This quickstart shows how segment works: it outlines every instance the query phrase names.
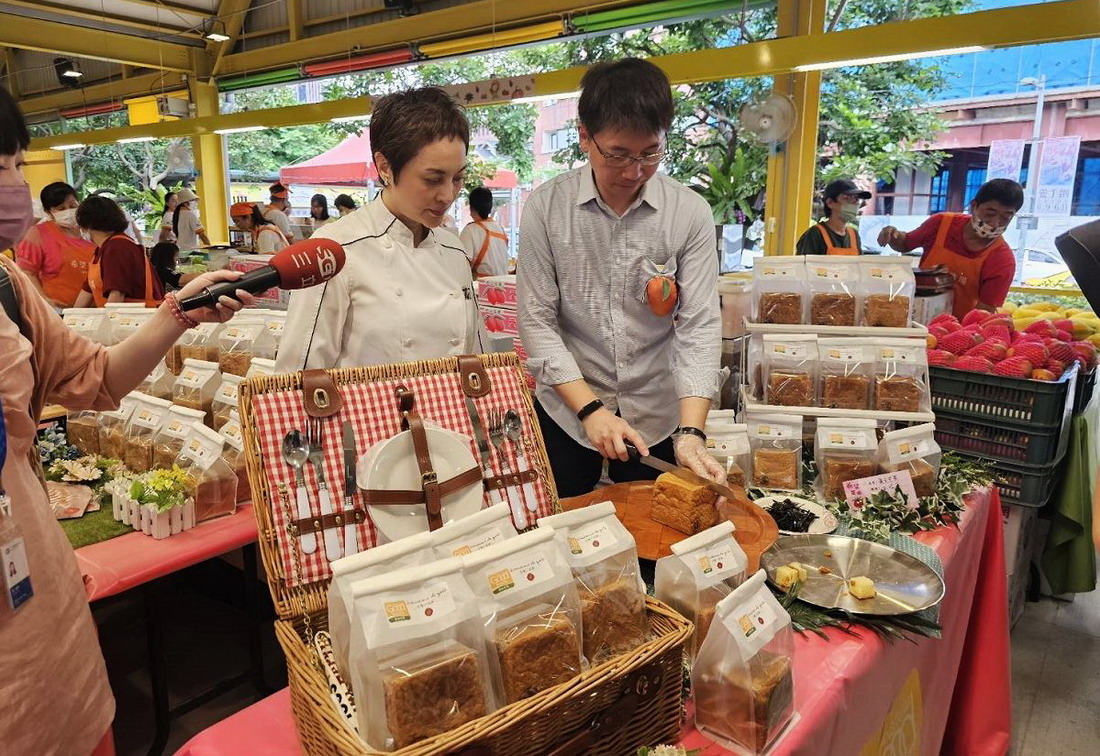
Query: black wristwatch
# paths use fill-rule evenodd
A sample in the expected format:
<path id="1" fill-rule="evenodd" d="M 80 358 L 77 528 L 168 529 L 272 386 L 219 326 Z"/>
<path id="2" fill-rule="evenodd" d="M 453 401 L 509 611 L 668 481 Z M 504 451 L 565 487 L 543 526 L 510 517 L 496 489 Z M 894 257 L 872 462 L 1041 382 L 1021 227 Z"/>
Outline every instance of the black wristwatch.
<path id="1" fill-rule="evenodd" d="M 598 398 L 583 406 L 576 414 L 578 420 L 582 422 L 589 416 L 599 409 L 604 407 L 604 403 Z"/>
<path id="2" fill-rule="evenodd" d="M 690 426 L 678 426 L 674 432 L 674 435 L 684 435 L 684 434 L 697 436 L 705 442 L 707 440 L 707 436 L 704 431 L 696 427 Z"/>

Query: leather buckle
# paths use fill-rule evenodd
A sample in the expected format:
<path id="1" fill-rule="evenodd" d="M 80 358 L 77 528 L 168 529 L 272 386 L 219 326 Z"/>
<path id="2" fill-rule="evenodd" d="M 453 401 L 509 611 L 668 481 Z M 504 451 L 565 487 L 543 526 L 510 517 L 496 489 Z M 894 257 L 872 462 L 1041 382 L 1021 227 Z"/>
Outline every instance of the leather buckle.
<path id="1" fill-rule="evenodd" d="M 434 470 L 430 470 L 421 475 L 421 485 L 424 487 L 437 484 L 438 480 L 437 474 Z"/>

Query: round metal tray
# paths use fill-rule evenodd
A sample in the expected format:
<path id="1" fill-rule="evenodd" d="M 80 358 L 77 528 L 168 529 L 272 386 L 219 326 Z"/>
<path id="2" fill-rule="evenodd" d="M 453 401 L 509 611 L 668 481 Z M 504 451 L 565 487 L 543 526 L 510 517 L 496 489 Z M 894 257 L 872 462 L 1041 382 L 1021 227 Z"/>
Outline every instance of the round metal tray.
<path id="1" fill-rule="evenodd" d="M 844 609 L 854 614 L 879 615 L 897 615 L 915 612 L 934 606 L 942 600 L 945 590 L 944 583 L 932 569 L 916 558 L 884 545 L 845 536 L 800 534 L 780 537 L 761 558 L 761 567 L 766 570 L 769 580 L 775 583 L 775 569 L 795 561 L 804 565 L 808 573 L 807 579 L 799 591 L 798 598 L 819 607 Z M 864 575 L 874 581 L 877 595 L 870 599 L 856 599 L 847 592 L 847 579 Z M 831 572 L 822 575 L 818 567 L 826 567 Z"/>

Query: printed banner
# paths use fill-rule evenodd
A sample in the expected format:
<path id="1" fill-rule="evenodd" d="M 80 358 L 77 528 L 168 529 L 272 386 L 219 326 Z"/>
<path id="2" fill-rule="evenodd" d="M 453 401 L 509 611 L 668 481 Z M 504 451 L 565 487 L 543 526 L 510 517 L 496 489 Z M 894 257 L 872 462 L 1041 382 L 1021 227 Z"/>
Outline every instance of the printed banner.
<path id="1" fill-rule="evenodd" d="M 1035 191 L 1035 215 L 1070 216 L 1080 145 L 1080 136 L 1044 138 L 1039 167 L 1038 182 Z"/>
<path id="2" fill-rule="evenodd" d="M 1025 144 L 1025 140 L 992 140 L 990 144 L 986 180 L 998 178 L 1004 178 L 1019 182 L 1021 177 L 1022 164 Z"/>

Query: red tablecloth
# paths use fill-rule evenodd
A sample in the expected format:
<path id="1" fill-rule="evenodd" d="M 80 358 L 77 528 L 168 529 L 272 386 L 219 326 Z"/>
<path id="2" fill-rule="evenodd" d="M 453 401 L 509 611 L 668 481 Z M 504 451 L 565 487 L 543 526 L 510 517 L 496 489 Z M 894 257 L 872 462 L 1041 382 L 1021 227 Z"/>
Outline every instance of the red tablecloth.
<path id="1" fill-rule="evenodd" d="M 258 530 L 251 503 L 243 503 L 235 514 L 201 523 L 193 529 L 159 540 L 139 532 L 134 532 L 79 548 L 75 552 L 89 602 L 107 598 L 174 572 L 228 552 L 257 540 Z"/>
<path id="2" fill-rule="evenodd" d="M 1010 742 L 1011 704 L 1007 604 L 999 498 L 995 490 L 973 496 L 960 529 L 940 529 L 917 537 L 938 552 L 944 566 L 947 591 L 941 610 L 944 638 L 885 643 L 869 632 L 854 637 L 830 630 L 828 641 L 811 635 L 797 637 L 795 663 L 796 704 L 800 717 L 771 753 L 843 756 L 893 753 L 954 754 L 970 756 L 1004 755 Z M 178 752 L 178 756 L 229 756 L 242 753 L 262 753 L 266 756 L 289 756 L 301 753 L 290 711 L 289 693 L 285 689 L 196 735 Z M 702 748 L 705 756 L 726 753 L 691 728 L 689 721 L 681 743 L 688 748 Z"/>

